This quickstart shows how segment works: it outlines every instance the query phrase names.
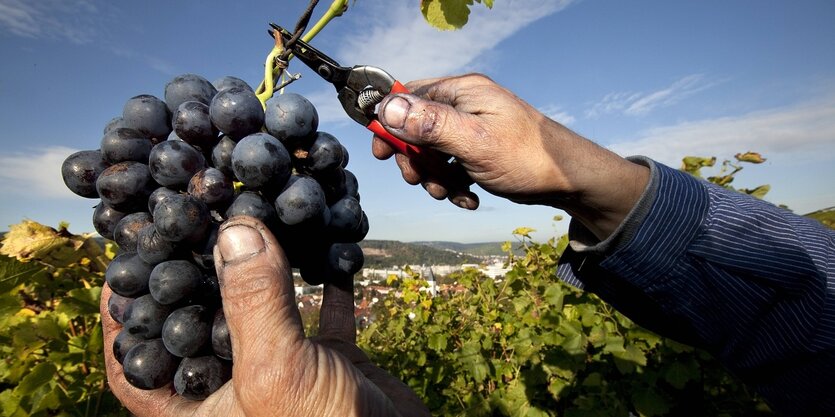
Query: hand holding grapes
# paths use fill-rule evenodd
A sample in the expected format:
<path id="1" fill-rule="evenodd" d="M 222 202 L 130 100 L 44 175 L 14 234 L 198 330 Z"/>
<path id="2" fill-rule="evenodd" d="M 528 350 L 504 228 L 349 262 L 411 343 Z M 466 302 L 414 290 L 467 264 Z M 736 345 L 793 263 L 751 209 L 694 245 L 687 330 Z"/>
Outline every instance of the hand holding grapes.
<path id="1" fill-rule="evenodd" d="M 326 285 L 320 319 L 320 335 L 313 339 L 305 339 L 300 316 L 296 308 L 290 268 L 282 249 L 267 228 L 256 219 L 241 216 L 231 219 L 222 226 L 215 252 L 216 265 L 223 298 L 223 307 L 231 336 L 234 361 L 231 380 L 203 401 L 192 401 L 173 395 L 170 386 L 148 391 L 135 388 L 128 383 L 111 349 L 105 349 L 108 379 L 112 390 L 127 408 L 139 416 L 223 415 L 272 416 L 278 415 L 311 416 L 397 415 L 408 416 L 430 415 L 415 394 L 397 379 L 370 363 L 366 355 L 354 344 L 355 330 L 352 287 L 343 289 L 333 284 Z M 121 327 L 107 314 L 107 302 L 112 292 L 106 286 L 102 299 L 102 318 L 104 326 L 105 346 L 111 346 Z"/>
<path id="2" fill-rule="evenodd" d="M 380 121 L 391 134 L 409 143 L 436 149 L 456 158 L 456 164 L 446 166 L 426 168 L 400 154 L 395 156 L 405 181 L 411 184 L 422 184 L 429 194 L 438 199 L 448 198 L 457 205 L 470 209 L 477 208 L 478 200 L 468 189 L 469 184 L 457 170 L 463 168 L 470 178 L 490 193 L 524 204 L 544 204 L 564 209 L 602 239 L 608 236 L 620 223 L 638 199 L 649 178 L 648 169 L 628 161 L 585 139 L 549 118 L 488 78 L 480 75 L 461 76 L 409 82 L 405 85 L 413 94 L 390 95 L 379 105 Z M 374 138 L 372 153 L 379 159 L 389 158 L 394 152 L 382 139 Z"/>

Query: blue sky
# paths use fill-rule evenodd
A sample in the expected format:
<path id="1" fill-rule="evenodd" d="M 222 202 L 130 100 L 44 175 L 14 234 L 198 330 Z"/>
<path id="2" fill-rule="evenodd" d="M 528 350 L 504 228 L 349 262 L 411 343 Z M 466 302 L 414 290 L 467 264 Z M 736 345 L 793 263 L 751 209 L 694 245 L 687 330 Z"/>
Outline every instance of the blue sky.
<path id="1" fill-rule="evenodd" d="M 493 11 L 476 5 L 464 30 L 438 33 L 423 21 L 416 1 L 355 0 L 344 16 L 333 21 L 312 43 L 347 65 L 366 64 L 381 66 L 401 80 L 482 71 L 559 122 L 623 155 L 642 154 L 676 167 L 685 154 L 731 158 L 735 152 L 758 151 L 769 159 L 765 164 L 746 168 L 737 180 L 739 186 L 773 185 L 767 199 L 803 213 L 835 204 L 835 2 L 823 0 L 788 2 L 752 0 L 725 1 L 497 0 Z M 60 162 L 75 150 L 98 148 L 105 123 L 119 114 L 126 99 L 144 93 L 162 96 L 165 83 L 178 74 L 192 72 L 211 79 L 234 74 L 256 86 L 261 81 L 263 61 L 272 44 L 265 31 L 270 20 L 292 28 L 307 1 L 232 1 L 120 2 L 85 0 L 0 0 L 0 229 L 27 218 L 53 226 L 66 219 L 74 232 L 90 232 L 93 201 L 77 197 L 65 189 L 60 177 Z M 452 240 L 464 242 L 512 239 L 510 231 L 519 226 L 536 227 L 538 240 L 564 232 L 568 222 L 551 220 L 560 212 L 551 208 L 515 205 L 480 192 L 483 207 L 472 213 L 429 198 L 422 189 L 403 183 L 393 161 L 378 161 L 370 155 L 370 134 L 344 116 L 332 89 L 296 61 L 289 69 L 304 76 L 288 89 L 306 96 L 317 106 L 321 119 L 320 129 L 336 135 L 347 146 L 371 227 L 368 238 L 403 240 Z M 330 2 L 321 0 L 317 17 Z"/>

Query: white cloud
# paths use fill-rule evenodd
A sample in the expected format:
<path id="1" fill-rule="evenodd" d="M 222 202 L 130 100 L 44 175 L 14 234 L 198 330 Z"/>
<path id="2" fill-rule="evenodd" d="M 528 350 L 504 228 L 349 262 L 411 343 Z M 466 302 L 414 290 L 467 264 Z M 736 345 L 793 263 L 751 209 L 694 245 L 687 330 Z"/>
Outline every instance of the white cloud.
<path id="1" fill-rule="evenodd" d="M 24 152 L 17 152 L 0 155 L 0 191 L 5 195 L 21 195 L 30 198 L 43 198 L 52 199 L 79 198 L 68 190 L 62 179 L 61 166 L 66 157 L 78 150 L 61 146 L 48 146 L 44 148 L 34 148 Z"/>
<path id="2" fill-rule="evenodd" d="M 491 11 L 482 6 L 474 5 L 467 24 L 461 30 L 445 32 L 437 30 L 426 23 L 420 13 L 416 13 L 416 5 L 411 2 L 377 1 L 379 11 L 378 20 L 363 21 L 364 26 L 356 28 L 356 33 L 347 35 L 336 55 L 344 64 L 368 63 L 385 69 L 402 81 L 448 75 L 469 67 L 476 58 L 519 30 L 537 20 L 562 10 L 576 0 L 504 0 L 496 3 Z"/>
<path id="3" fill-rule="evenodd" d="M 542 107 L 537 109 L 547 117 L 560 123 L 567 126 L 572 124 L 577 120 L 574 116 L 565 111 L 559 106 L 551 104 Z"/>
<path id="4" fill-rule="evenodd" d="M 92 40 L 96 32 L 95 19 L 100 10 L 92 0 L 0 0 L 0 30 L 4 30 L 21 37 L 59 39 L 78 44 L 88 43 Z"/>
<path id="5" fill-rule="evenodd" d="M 622 155 L 646 155 L 668 165 L 679 166 L 682 156 L 691 155 L 729 157 L 738 152 L 751 151 L 759 152 L 767 156 L 778 156 L 782 159 L 820 160 L 835 155 L 835 93 L 824 98 L 792 106 L 753 112 L 741 115 L 681 123 L 675 125 L 652 128 L 642 133 L 635 139 L 612 144 L 609 148 Z"/>
<path id="6" fill-rule="evenodd" d="M 645 115 L 656 108 L 671 106 L 690 96 L 715 85 L 716 82 L 706 80 L 703 74 L 692 74 L 683 77 L 665 88 L 651 92 L 614 92 L 608 94 L 586 111 L 586 117 L 595 118 L 602 115 L 621 112 L 627 115 L 636 116 Z"/>

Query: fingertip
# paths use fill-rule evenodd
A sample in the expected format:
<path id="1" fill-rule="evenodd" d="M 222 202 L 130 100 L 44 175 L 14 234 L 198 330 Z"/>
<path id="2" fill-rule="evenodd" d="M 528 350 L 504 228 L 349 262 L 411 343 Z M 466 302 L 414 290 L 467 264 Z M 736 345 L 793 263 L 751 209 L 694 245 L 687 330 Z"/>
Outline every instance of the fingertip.
<path id="1" fill-rule="evenodd" d="M 422 183 L 424 188 L 430 196 L 437 200 L 442 200 L 448 197 L 448 191 L 446 187 L 439 183 L 431 181 L 426 181 Z"/>
<path id="2" fill-rule="evenodd" d="M 395 159 L 397 164 L 401 171 L 401 174 L 405 182 L 411 185 L 416 185 L 421 183 L 422 178 L 417 168 L 413 165 L 411 160 L 405 155 L 397 153 L 399 154 L 395 154 Z"/>
<path id="3" fill-rule="evenodd" d="M 451 202 L 457 206 L 469 210 L 476 210 L 479 206 L 480 202 L 478 196 L 469 190 L 460 190 L 462 191 L 453 192 L 449 197 L 450 202 Z"/>
<path id="4" fill-rule="evenodd" d="M 376 135 L 372 139 L 372 146 L 371 144 L 372 155 L 376 158 L 380 160 L 386 160 L 396 153 L 393 148 L 387 143 Z"/>

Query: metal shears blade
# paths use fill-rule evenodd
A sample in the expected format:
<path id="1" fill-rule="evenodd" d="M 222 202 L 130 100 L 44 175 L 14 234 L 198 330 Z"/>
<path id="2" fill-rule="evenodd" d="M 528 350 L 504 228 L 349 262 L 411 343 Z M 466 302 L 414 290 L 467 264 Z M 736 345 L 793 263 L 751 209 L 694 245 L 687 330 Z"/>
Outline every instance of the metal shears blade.
<path id="1" fill-rule="evenodd" d="M 344 110 L 352 119 L 361 124 L 385 141 L 398 152 L 413 158 L 424 159 L 428 151 L 423 148 L 408 144 L 393 136 L 385 130 L 378 120 L 375 106 L 380 103 L 385 96 L 395 93 L 408 93 L 409 90 L 387 72 L 378 67 L 363 65 L 348 67 L 342 66 L 335 60 L 300 39 L 290 42 L 293 36 L 290 32 L 271 22 L 271 36 L 281 36 L 284 43 L 288 44 L 294 55 L 326 81 L 335 86 L 338 98 Z"/>

